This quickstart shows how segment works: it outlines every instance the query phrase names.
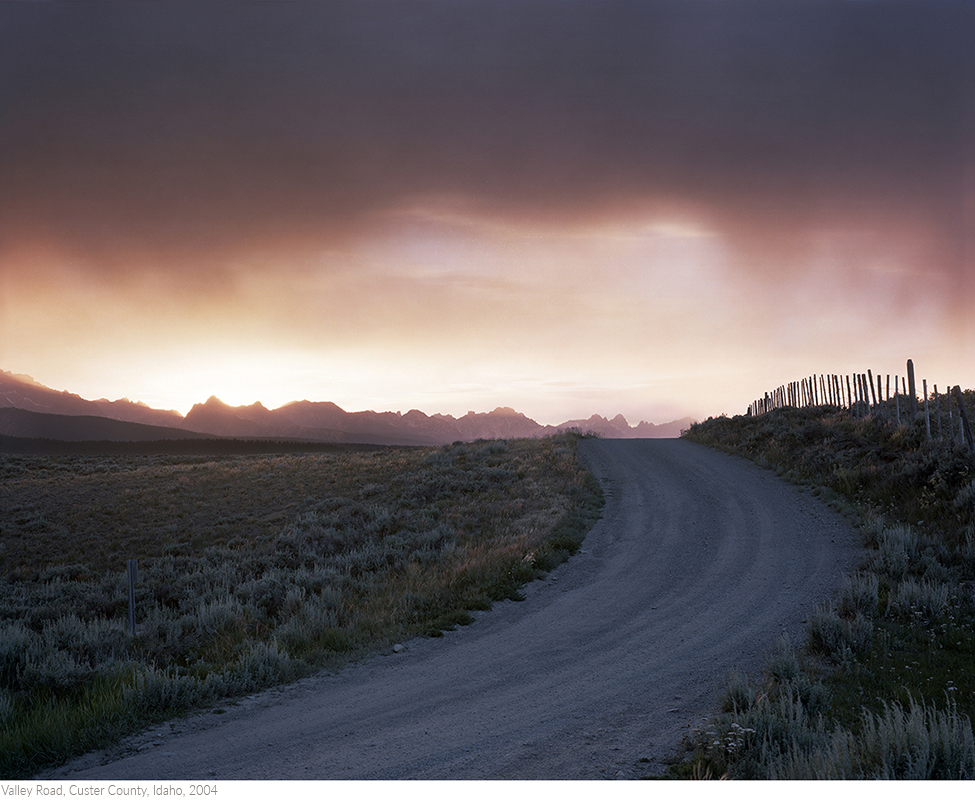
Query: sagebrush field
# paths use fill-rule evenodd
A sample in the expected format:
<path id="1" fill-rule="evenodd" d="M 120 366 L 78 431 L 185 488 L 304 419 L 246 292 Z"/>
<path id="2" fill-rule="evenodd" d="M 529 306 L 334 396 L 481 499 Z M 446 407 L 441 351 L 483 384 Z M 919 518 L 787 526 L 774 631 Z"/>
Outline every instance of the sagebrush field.
<path id="1" fill-rule="evenodd" d="M 479 442 L 445 447 L 281 456 L 0 456 L 0 777 L 23 777 L 104 743 L 153 720 L 266 686 L 412 636 L 435 635 L 472 620 L 469 610 L 489 608 L 493 601 L 519 598 L 519 587 L 550 569 L 576 550 L 602 507 L 599 489 L 575 458 L 576 436 L 569 434 L 545 439 Z M 137 635 L 129 635 L 126 561 L 137 558 L 140 578 L 136 585 Z"/>

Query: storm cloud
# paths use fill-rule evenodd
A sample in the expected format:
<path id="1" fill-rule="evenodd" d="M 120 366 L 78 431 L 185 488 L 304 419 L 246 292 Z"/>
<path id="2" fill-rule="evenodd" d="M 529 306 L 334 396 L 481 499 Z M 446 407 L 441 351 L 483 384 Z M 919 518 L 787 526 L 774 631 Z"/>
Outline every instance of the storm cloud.
<path id="1" fill-rule="evenodd" d="M 315 242 L 368 226 L 371 215 L 423 197 L 462 197 L 484 215 L 562 223 L 652 208 L 686 207 L 758 235 L 792 236 L 811 226 L 842 224 L 853 215 L 921 226 L 946 238 L 959 238 L 972 146 L 972 8 L 967 3 L 775 2 L 461 2 L 17 4 L 3 8 L 3 165 L 7 197 L 17 200 L 3 215 L 3 240 L 37 236 L 101 256 L 130 248 L 160 253 Z"/>

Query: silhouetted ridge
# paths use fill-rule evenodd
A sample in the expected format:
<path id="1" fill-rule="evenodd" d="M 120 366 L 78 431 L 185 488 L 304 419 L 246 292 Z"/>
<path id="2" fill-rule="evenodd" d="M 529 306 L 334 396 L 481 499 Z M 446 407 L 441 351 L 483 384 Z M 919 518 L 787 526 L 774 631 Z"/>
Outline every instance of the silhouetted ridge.
<path id="1" fill-rule="evenodd" d="M 428 415 L 414 408 L 407 412 L 346 411 L 333 402 L 298 400 L 269 411 L 259 400 L 249 405 L 230 406 L 214 395 L 192 407 L 185 417 L 174 411 L 160 411 L 127 399 L 89 401 L 75 395 L 46 388 L 30 378 L 0 371 L 0 409 L 11 408 L 64 417 L 83 417 L 159 427 L 169 433 L 151 438 L 162 439 L 193 435 L 229 438 L 388 445 L 432 445 L 481 439 L 537 437 L 572 428 L 610 438 L 675 437 L 693 421 L 687 418 L 658 426 L 644 421 L 632 428 L 621 413 L 611 420 L 595 414 L 586 420 L 571 420 L 556 426 L 544 426 L 512 408 L 502 405 L 489 412 L 470 412 L 459 418 L 443 414 Z M 94 431 L 107 440 L 120 437 L 142 442 L 147 432 L 80 421 L 48 421 L 37 435 L 68 441 L 92 438 Z M 0 430 L 0 435 L 18 436 L 23 434 Z"/>

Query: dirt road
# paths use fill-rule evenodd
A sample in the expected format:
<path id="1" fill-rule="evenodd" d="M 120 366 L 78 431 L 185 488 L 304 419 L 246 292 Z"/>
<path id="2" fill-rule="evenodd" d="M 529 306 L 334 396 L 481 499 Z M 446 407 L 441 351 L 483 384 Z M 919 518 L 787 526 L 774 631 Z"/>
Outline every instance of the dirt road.
<path id="1" fill-rule="evenodd" d="M 331 675 L 325 674 L 227 706 L 224 713 L 208 713 L 155 728 L 110 751 L 92 754 L 44 776 L 77 779 L 572 779 L 627 778 L 660 773 L 683 736 L 714 714 L 718 694 L 732 668 L 755 674 L 783 631 L 799 642 L 804 619 L 856 563 L 861 553 L 857 536 L 842 518 L 814 498 L 747 462 L 680 440 L 585 440 L 581 454 L 604 486 L 607 502 L 603 518 L 589 534 L 579 555 L 527 589 L 527 602 L 505 602 L 443 638 L 410 641 L 403 653 L 378 655 Z"/>

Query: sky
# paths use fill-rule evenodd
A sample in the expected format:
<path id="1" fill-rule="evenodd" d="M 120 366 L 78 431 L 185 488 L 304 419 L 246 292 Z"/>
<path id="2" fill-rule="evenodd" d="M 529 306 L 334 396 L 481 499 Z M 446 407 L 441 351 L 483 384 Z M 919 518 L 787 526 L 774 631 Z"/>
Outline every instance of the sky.
<path id="1" fill-rule="evenodd" d="M 508 405 L 543 423 L 622 413 L 632 422 L 741 413 L 768 389 L 816 373 L 904 374 L 907 357 L 929 384 L 975 384 L 975 3 L 949 0 L 693 0 L 427 0 L 14 2 L 0 4 L 0 368 L 94 399 L 124 397 L 183 412 L 213 394 L 232 404 L 327 400 L 346 408 L 460 414 Z"/>

